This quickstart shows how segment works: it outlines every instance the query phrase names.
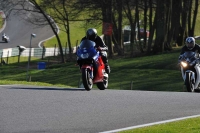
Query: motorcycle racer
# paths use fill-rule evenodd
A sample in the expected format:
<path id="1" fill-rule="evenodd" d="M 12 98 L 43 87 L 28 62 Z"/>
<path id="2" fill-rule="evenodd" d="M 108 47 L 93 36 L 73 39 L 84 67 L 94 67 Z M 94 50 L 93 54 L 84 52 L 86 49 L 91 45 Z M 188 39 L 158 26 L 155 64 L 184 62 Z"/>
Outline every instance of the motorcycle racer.
<path id="1" fill-rule="evenodd" d="M 4 33 L 2 35 L 2 41 L 8 42 L 9 41 L 9 37 Z"/>
<path id="2" fill-rule="evenodd" d="M 105 65 L 105 69 L 106 73 L 108 73 L 109 75 L 110 71 L 110 66 L 108 65 L 107 52 L 105 52 L 109 49 L 108 48 L 105 44 L 103 40 L 97 35 L 97 30 L 94 28 L 89 28 L 86 33 L 86 36 L 81 39 L 81 41 L 85 40 L 86 39 L 93 41 L 97 44 L 95 46 L 100 52 L 101 57 L 102 55 L 102 59 Z"/>
<path id="3" fill-rule="evenodd" d="M 179 54 L 183 54 L 185 51 L 189 51 L 198 52 L 200 55 L 200 44 L 199 46 L 196 42 L 195 44 L 195 40 L 194 37 L 187 37 L 185 41 L 185 46 L 181 49 L 181 53 Z"/>

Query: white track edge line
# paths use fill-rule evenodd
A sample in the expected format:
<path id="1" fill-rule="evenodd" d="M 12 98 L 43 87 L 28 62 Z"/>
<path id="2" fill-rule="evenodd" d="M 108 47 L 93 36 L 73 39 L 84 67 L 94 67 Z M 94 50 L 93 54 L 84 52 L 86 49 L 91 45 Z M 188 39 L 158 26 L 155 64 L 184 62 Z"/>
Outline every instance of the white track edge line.
<path id="1" fill-rule="evenodd" d="M 193 118 L 200 117 L 200 113 L 199 115 L 196 115 L 184 117 L 178 118 L 167 120 L 156 122 L 145 124 L 134 126 L 123 128 L 114 130 L 99 132 L 100 133 L 114 133 L 127 130 L 139 128 L 144 127 L 155 125 L 167 123 L 177 121 L 184 120 L 189 118 Z"/>

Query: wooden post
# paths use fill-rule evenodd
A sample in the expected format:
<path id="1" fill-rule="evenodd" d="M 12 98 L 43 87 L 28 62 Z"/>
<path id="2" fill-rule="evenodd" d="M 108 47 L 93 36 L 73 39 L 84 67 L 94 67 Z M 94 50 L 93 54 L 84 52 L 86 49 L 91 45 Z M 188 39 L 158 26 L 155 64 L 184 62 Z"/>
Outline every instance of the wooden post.
<path id="1" fill-rule="evenodd" d="M 19 51 L 18 60 L 18 64 L 20 62 L 20 58 L 21 52 L 19 48 Z"/>
<path id="2" fill-rule="evenodd" d="M 7 62 L 6 63 L 8 64 L 9 53 L 9 49 L 7 55 Z"/>
<path id="3" fill-rule="evenodd" d="M 55 53 L 56 45 L 55 43 L 54 52 L 54 56 L 55 58 Z"/>
<path id="4" fill-rule="evenodd" d="M 3 53 L 2 51 L 1 58 L 1 64 L 3 60 Z"/>

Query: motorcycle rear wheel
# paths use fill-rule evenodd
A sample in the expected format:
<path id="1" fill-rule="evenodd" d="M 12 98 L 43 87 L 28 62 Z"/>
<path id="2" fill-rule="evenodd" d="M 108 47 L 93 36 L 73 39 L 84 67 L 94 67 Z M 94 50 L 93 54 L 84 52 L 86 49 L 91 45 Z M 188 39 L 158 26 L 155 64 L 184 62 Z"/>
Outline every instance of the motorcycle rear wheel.
<path id="1" fill-rule="evenodd" d="M 106 77 L 104 77 L 103 82 L 101 82 L 97 83 L 97 87 L 101 90 L 103 90 L 107 89 L 108 85 L 108 78 Z"/>
<path id="2" fill-rule="evenodd" d="M 195 92 L 194 83 L 192 81 L 191 74 L 189 73 L 186 74 L 185 84 L 188 92 Z"/>
<path id="3" fill-rule="evenodd" d="M 91 90 L 93 86 L 93 82 L 90 75 L 89 69 L 82 69 L 82 79 L 83 85 L 85 89 L 85 90 L 90 91 Z"/>

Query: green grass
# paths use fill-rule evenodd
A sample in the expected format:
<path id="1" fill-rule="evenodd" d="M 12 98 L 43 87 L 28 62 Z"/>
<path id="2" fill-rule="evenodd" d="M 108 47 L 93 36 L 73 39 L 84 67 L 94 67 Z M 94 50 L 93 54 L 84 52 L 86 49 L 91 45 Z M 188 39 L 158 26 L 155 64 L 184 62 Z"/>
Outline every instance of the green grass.
<path id="1" fill-rule="evenodd" d="M 16 82 L 24 84 L 35 84 L 45 86 L 63 86 L 72 88 L 73 87 L 78 86 L 77 81 L 78 80 L 74 78 L 74 81 L 72 81 L 73 77 L 74 76 L 78 77 L 77 74 L 73 74 L 72 72 L 76 72 L 77 71 L 76 67 L 72 68 L 75 69 L 71 71 L 71 69 L 67 66 L 73 67 L 67 64 L 54 65 L 46 66 L 49 67 L 45 70 L 38 70 L 37 67 L 38 62 L 42 61 L 40 60 L 32 60 L 30 64 L 30 68 L 29 71 L 28 71 L 31 77 L 31 82 L 26 82 L 27 78 L 27 62 L 25 62 L 18 64 L 13 64 L 5 65 L 1 66 L 0 76 L 1 74 L 0 81 L 1 81 L 0 84 L 12 84 L 12 83 L 16 84 Z M 67 79 L 70 78 L 71 83 L 66 82 Z M 49 65 L 48 62 L 47 65 Z M 14 70 L 16 71 L 11 71 Z M 69 86 L 72 85 L 74 86 Z"/>
<path id="2" fill-rule="evenodd" d="M 140 128 L 135 129 L 131 130 L 123 131 L 118 133 L 200 133 L 200 118 L 198 117 L 196 118 L 188 119 L 174 122 L 162 124 L 151 126 Z"/>
<path id="3" fill-rule="evenodd" d="M 0 16 L 0 28 L 2 28 L 4 23 L 2 18 Z"/>
<path id="4" fill-rule="evenodd" d="M 177 52 L 159 55 L 142 57 L 136 58 L 125 58 L 121 59 L 109 60 L 112 70 L 110 77 L 109 82 L 114 84 L 109 85 L 111 88 L 122 89 L 130 89 L 130 85 L 131 81 L 133 84 L 133 88 L 131 89 L 138 90 L 152 90 L 160 91 L 158 90 L 167 91 L 182 91 L 182 81 L 179 69 L 177 65 L 177 59 L 179 55 L 179 54 L 178 50 Z M 170 84 L 173 83 L 173 86 Z M 173 89 L 176 88 L 176 90 Z"/>

